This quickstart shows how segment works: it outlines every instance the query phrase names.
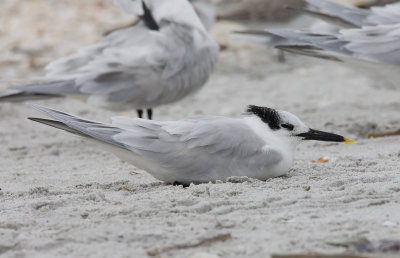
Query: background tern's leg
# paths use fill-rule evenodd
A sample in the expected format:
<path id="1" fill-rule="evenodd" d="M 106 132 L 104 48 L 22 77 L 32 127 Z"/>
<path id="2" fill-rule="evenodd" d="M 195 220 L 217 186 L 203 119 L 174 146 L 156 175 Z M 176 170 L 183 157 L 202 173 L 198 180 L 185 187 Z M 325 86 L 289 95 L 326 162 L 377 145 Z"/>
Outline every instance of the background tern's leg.
<path id="1" fill-rule="evenodd" d="M 139 118 L 142 118 L 143 116 L 143 110 L 142 109 L 138 109 L 137 112 Z"/>
<path id="2" fill-rule="evenodd" d="M 152 109 L 147 109 L 147 113 L 149 121 L 150 120 L 152 120 L 153 113 Z"/>
<path id="3" fill-rule="evenodd" d="M 278 61 L 281 63 L 285 63 L 286 59 L 285 56 L 285 52 L 283 50 L 279 49 L 278 50 Z"/>

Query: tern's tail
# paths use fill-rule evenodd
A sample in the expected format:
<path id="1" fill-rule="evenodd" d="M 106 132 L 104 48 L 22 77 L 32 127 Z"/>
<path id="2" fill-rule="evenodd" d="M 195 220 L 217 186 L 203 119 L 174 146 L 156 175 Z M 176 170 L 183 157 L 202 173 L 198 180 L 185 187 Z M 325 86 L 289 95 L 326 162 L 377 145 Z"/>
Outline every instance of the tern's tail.
<path id="1" fill-rule="evenodd" d="M 21 102 L 31 100 L 53 98 L 58 97 L 62 97 L 67 94 L 75 94 L 79 93 L 75 87 L 75 80 L 60 80 L 56 81 L 48 81 L 25 85 L 12 87 L 11 89 L 16 91 L 15 93 L 5 94 L 0 96 L 0 102 Z"/>
<path id="2" fill-rule="evenodd" d="M 37 105 L 31 104 L 31 106 L 40 112 L 50 117 L 55 120 L 36 118 L 28 118 L 31 120 L 66 131 L 70 133 L 94 140 L 98 142 L 111 145 L 115 147 L 124 148 L 126 147 L 122 144 L 114 140 L 113 136 L 122 132 L 123 130 L 110 125 L 100 123 L 84 119 L 77 117 L 58 111 L 50 109 Z"/>

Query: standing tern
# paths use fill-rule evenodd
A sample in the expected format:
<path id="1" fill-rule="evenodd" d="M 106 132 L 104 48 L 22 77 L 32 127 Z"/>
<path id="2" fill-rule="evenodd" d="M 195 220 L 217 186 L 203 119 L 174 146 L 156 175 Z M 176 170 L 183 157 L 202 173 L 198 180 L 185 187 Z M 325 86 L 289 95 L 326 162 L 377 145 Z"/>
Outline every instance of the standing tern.
<path id="1" fill-rule="evenodd" d="M 214 116 L 195 117 L 177 121 L 163 122 L 153 121 L 136 118 L 114 117 L 111 124 L 104 124 L 87 120 L 54 110 L 36 105 L 31 106 L 52 119 L 28 118 L 34 121 L 48 125 L 94 141 L 98 143 L 122 159 L 146 171 L 159 180 L 171 183 L 179 183 L 185 185 L 192 183 L 202 183 L 219 180 L 223 181 L 232 176 L 245 176 L 262 180 L 286 174 L 293 164 L 295 148 L 303 140 L 313 140 L 339 142 L 355 142 L 343 136 L 311 129 L 298 118 L 289 112 L 256 106 L 249 106 L 244 117 L 240 118 L 233 118 Z"/>
<path id="2" fill-rule="evenodd" d="M 114 31 L 97 44 L 82 49 L 70 56 L 50 63 L 46 68 L 48 72 L 46 76 L 30 84 L 11 87 L 18 92 L 0 97 L 0 101 L 7 102 L 22 101 L 39 98 L 47 98 L 65 96 L 83 96 L 91 104 L 102 107 L 119 110 L 133 108 L 137 110 L 139 118 L 143 116 L 143 109 L 147 109 L 148 117 L 152 117 L 152 108 L 177 101 L 198 90 L 205 84 L 218 62 L 219 48 L 216 42 L 212 40 L 193 9 L 192 5 L 186 0 L 115 0 L 115 4 L 122 10 L 138 16 L 142 20 L 134 26 Z"/>

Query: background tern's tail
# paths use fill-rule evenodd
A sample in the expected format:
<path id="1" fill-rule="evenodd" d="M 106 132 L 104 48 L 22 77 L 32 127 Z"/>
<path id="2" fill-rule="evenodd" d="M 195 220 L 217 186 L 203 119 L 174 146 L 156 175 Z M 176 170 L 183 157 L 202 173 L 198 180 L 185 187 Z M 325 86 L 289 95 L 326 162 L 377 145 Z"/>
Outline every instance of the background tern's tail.
<path id="1" fill-rule="evenodd" d="M 45 99 L 49 98 L 62 97 L 67 94 L 76 94 L 80 92 L 75 87 L 75 80 L 59 80 L 55 81 L 48 81 L 25 85 L 12 87 L 11 89 L 17 91 L 14 93 L 5 94 L 0 96 L 0 102 L 21 102 L 29 100 Z"/>

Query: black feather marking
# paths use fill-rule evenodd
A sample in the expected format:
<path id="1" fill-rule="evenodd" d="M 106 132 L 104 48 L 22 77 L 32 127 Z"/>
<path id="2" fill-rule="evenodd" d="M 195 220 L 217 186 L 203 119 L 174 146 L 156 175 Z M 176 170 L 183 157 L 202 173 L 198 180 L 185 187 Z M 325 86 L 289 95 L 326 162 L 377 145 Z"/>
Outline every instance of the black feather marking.
<path id="1" fill-rule="evenodd" d="M 28 119 L 33 121 L 47 125 L 52 127 L 66 131 L 83 137 L 88 137 L 88 136 L 74 129 L 69 127 L 65 124 L 59 121 L 47 119 L 37 118 L 32 117 L 28 117 Z"/>
<path id="2" fill-rule="evenodd" d="M 143 11 L 144 9 L 144 13 L 141 17 L 147 27 L 151 30 L 159 30 L 159 26 L 155 20 L 150 10 L 146 5 L 144 1 L 144 0 L 142 1 Z"/>
<path id="3" fill-rule="evenodd" d="M 285 51 L 290 52 L 295 54 L 299 54 L 328 60 L 340 62 L 344 62 L 337 57 L 326 54 L 322 53 L 323 49 L 315 46 L 307 45 L 277 45 L 279 46 L 275 46 L 275 48 Z"/>
<path id="4" fill-rule="evenodd" d="M 253 105 L 249 105 L 247 109 L 247 112 L 255 115 L 259 117 L 265 123 L 267 123 L 272 130 L 276 130 L 280 129 L 280 123 L 281 119 L 277 111 L 274 109 L 269 108 L 265 107 L 261 107 Z"/>
<path id="5" fill-rule="evenodd" d="M 121 77 L 122 72 L 118 71 L 114 71 L 116 72 L 110 72 L 101 74 L 96 77 L 95 81 L 98 82 L 108 83 L 111 84 L 117 80 L 120 75 Z"/>

